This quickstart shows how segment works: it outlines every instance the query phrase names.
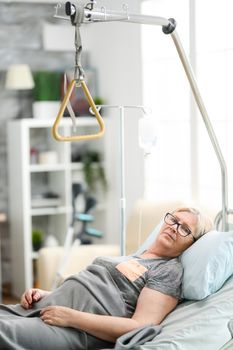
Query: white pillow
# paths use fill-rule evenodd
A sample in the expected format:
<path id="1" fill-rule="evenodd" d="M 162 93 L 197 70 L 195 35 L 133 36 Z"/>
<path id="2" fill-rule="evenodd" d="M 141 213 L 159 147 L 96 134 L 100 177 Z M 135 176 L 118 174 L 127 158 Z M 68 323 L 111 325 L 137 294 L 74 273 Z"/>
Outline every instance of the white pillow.
<path id="1" fill-rule="evenodd" d="M 182 288 L 182 297 L 185 299 L 196 300 L 200 300 L 215 292 L 222 287 L 224 283 L 233 273 L 233 231 L 226 232 L 210 231 L 202 237 L 183 253 L 180 258 L 184 269 Z M 142 252 L 146 250 L 155 239 L 163 222 L 162 220 L 150 234 L 146 240 L 140 247 L 136 253 L 138 255 L 142 254 Z"/>
<path id="2" fill-rule="evenodd" d="M 184 268 L 183 283 L 182 289 L 183 293 L 182 297 L 186 299 L 196 300 L 200 300 L 215 292 L 222 287 L 224 283 L 233 273 L 233 231 L 225 232 L 211 231 L 202 237 L 189 248 L 181 255 L 181 261 Z"/>

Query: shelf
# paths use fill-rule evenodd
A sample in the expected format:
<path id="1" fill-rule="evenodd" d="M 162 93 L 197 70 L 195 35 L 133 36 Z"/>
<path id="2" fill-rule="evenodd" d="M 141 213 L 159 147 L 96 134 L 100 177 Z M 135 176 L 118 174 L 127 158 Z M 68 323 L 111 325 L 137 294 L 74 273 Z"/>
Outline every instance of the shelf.
<path id="1" fill-rule="evenodd" d="M 73 170 L 82 170 L 83 168 L 83 163 L 81 162 L 74 162 L 70 163 L 70 169 Z M 98 165 L 99 163 L 92 162 L 92 166 L 97 167 L 97 163 Z M 104 166 L 105 166 L 104 162 L 101 162 L 101 165 Z"/>
<path id="2" fill-rule="evenodd" d="M 47 128 L 52 127 L 55 121 L 55 117 L 54 119 L 42 119 L 24 118 L 26 119 L 21 119 L 20 122 L 23 127 L 34 128 Z M 89 116 L 83 116 L 75 119 L 77 119 L 77 127 L 88 127 L 98 125 L 98 122 L 97 122 L 95 117 Z M 67 117 L 63 118 L 59 125 L 62 127 L 72 127 L 72 122 L 71 118 Z M 18 123 L 18 119 L 12 122 Z"/>
<path id="3" fill-rule="evenodd" d="M 66 163 L 50 164 L 31 164 L 30 167 L 30 172 L 33 173 L 58 171 L 62 171 L 68 168 L 66 167 L 68 167 L 72 170 L 76 170 L 78 171 L 83 169 L 83 163 L 81 162 L 71 162 L 71 163 L 64 164 Z M 103 162 L 102 163 L 103 165 Z"/>
<path id="4" fill-rule="evenodd" d="M 66 169 L 67 169 L 67 164 L 61 163 L 57 163 L 59 164 L 36 164 L 30 165 L 30 172 L 34 173 L 39 172 L 37 173 L 42 172 L 62 171 Z"/>
<path id="5" fill-rule="evenodd" d="M 71 208 L 67 207 L 58 207 L 54 208 L 50 207 L 38 208 L 31 208 L 31 215 L 34 216 L 44 216 L 53 215 L 66 214 L 71 212 Z"/>
<path id="6" fill-rule="evenodd" d="M 72 162 L 72 157 L 80 152 L 80 144 L 57 142 L 51 137 L 51 129 L 55 120 L 27 118 L 29 119 L 12 120 L 8 124 L 9 183 L 10 194 L 9 199 L 9 217 L 12 246 L 12 253 L 14 257 L 12 264 L 12 290 L 15 295 L 20 296 L 24 290 L 33 286 L 33 281 L 36 274 L 33 263 L 38 257 L 38 253 L 32 250 L 31 238 L 32 228 L 36 227 L 43 230 L 47 234 L 52 232 L 60 245 L 64 241 L 68 227 L 72 218 L 72 183 L 80 183 L 85 189 L 85 182 L 82 162 Z M 103 232 L 107 232 L 107 206 L 100 193 L 94 193 L 98 203 L 94 209 L 95 227 Z M 95 117 L 81 117 L 76 119 L 80 133 L 89 133 L 93 131 L 97 124 Z M 87 150 L 97 150 L 105 160 L 106 140 L 101 141 L 97 140 L 88 145 Z M 72 126 L 71 118 L 64 118 L 60 124 L 62 133 L 70 133 Z M 40 156 L 42 152 L 53 152 L 57 154 L 57 160 L 48 157 L 48 161 L 42 163 Z M 34 159 L 31 151 L 34 147 L 36 153 Z M 103 166 L 107 165 L 103 162 Z"/>

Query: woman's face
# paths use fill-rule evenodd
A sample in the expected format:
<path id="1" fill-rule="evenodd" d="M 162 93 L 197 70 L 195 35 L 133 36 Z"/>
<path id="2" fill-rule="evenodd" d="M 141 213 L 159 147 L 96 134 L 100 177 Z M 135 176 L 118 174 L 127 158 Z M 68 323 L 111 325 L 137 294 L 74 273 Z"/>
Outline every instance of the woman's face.
<path id="1" fill-rule="evenodd" d="M 159 233 L 156 239 L 156 244 L 159 244 L 165 251 L 167 257 L 174 257 L 178 256 L 190 246 L 191 246 L 194 241 L 192 236 L 190 233 L 188 236 L 184 237 L 179 234 L 177 230 L 177 225 L 169 225 L 164 223 L 161 228 Z M 177 220 L 178 224 L 185 224 L 190 230 L 193 235 L 195 234 L 197 223 L 197 216 L 193 213 L 182 211 L 184 212 L 175 212 L 172 214 Z"/>

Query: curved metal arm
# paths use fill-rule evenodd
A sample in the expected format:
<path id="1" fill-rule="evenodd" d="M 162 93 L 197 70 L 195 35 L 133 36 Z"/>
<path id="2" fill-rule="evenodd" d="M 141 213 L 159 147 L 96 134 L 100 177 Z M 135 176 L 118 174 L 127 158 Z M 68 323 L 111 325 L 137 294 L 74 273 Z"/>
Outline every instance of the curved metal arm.
<path id="1" fill-rule="evenodd" d="M 222 210 L 221 214 L 222 220 L 222 230 L 227 232 L 228 228 L 228 222 L 227 218 L 228 214 L 228 182 L 227 169 L 225 161 L 215 133 L 211 123 L 206 109 L 203 101 L 196 81 L 190 64 L 189 63 L 179 38 L 179 37 L 175 30 L 171 35 L 179 56 L 185 72 L 188 80 L 196 102 L 202 117 L 211 142 L 215 152 L 218 159 L 221 170 L 222 182 Z M 219 219 L 216 218 L 218 222 L 219 227 Z"/>
<path id="2" fill-rule="evenodd" d="M 105 131 L 105 125 L 103 120 L 97 109 L 90 93 L 87 87 L 87 86 L 83 80 L 79 82 L 79 86 L 81 86 L 88 101 L 91 108 L 92 109 L 97 120 L 100 128 L 100 131 L 94 134 L 80 135 L 76 135 L 64 136 L 60 134 L 59 133 L 58 128 L 59 130 L 59 124 L 63 116 L 65 109 L 69 103 L 70 97 L 73 91 L 76 86 L 77 82 L 74 78 L 68 87 L 67 92 L 64 98 L 57 116 L 52 128 L 52 134 L 54 138 L 58 141 L 78 141 L 91 140 L 96 139 L 102 137 Z"/>

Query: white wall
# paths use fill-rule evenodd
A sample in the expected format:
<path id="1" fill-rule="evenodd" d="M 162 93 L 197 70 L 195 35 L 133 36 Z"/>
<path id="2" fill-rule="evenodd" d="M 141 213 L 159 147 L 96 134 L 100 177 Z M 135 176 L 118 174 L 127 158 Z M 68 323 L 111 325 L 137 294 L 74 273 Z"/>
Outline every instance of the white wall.
<path id="1" fill-rule="evenodd" d="M 97 70 L 98 76 L 98 90 L 99 96 L 103 98 L 107 104 L 120 106 L 129 105 L 142 105 L 142 91 L 141 34 L 140 25 L 136 24 L 120 22 L 110 22 L 106 23 L 94 23 L 81 25 L 81 33 L 83 52 L 89 52 L 90 61 L 89 64 Z M 119 109 L 104 110 L 107 123 L 107 128 L 105 137 L 109 139 L 111 146 L 107 151 L 107 167 L 110 174 L 110 189 L 107 202 L 108 209 L 111 213 L 108 225 L 108 235 L 107 240 L 117 242 L 119 238 L 120 226 L 121 171 L 120 142 L 120 114 Z M 136 200 L 142 196 L 144 184 L 144 172 L 142 151 L 138 148 L 138 119 L 141 115 L 139 110 L 126 109 L 124 126 L 125 132 L 125 172 L 126 221 Z M 70 51 L 74 51 L 74 29 L 68 22 L 58 19 L 56 26 L 50 24 L 46 24 L 43 31 L 44 39 L 44 44 L 47 50 L 61 50 L 62 48 Z M 120 12 L 124 15 L 123 2 L 110 0 L 97 1 L 95 9 L 102 9 L 106 6 L 106 11 L 110 10 Z M 132 0 L 128 9 L 129 13 L 140 13 L 140 0 Z M 117 166 L 117 172 L 110 171 Z"/>
<path id="2" fill-rule="evenodd" d="M 119 22 L 111 23 L 100 23 L 88 25 L 82 28 L 83 48 L 90 51 L 91 63 L 98 68 L 99 89 L 100 95 L 105 98 L 108 104 L 121 105 L 140 105 L 142 100 L 140 34 L 140 25 Z M 137 120 L 140 115 L 137 111 L 133 111 L 125 110 L 125 166 L 126 216 L 127 217 L 133 206 L 136 199 L 141 196 L 143 189 L 143 165 L 142 154 L 138 147 L 138 131 Z M 118 198 L 110 196 L 110 200 L 115 202 L 111 206 L 112 214 L 109 227 L 112 227 L 111 237 L 118 237 L 119 233 L 120 184 L 119 181 L 120 176 L 119 111 L 112 111 L 108 115 L 114 128 L 111 131 L 112 147 L 109 151 L 108 162 L 108 167 L 113 168 L 117 166 L 117 171 L 112 179 L 112 186 L 116 188 L 119 195 Z M 98 1 L 99 6 L 106 6 L 106 9 L 120 11 L 123 3 L 118 3 L 112 0 L 110 1 Z M 140 9 L 140 1 L 136 0 L 130 2 L 129 13 L 139 13 Z"/>
<path id="3" fill-rule="evenodd" d="M 171 200 L 189 201 L 191 194 L 191 161 L 190 154 L 191 150 L 190 105 L 190 87 L 180 60 L 170 35 L 163 35 L 161 28 L 145 26 L 142 29 L 143 62 L 143 88 L 144 102 L 152 107 L 157 130 L 157 141 L 156 146 L 148 164 L 146 173 L 147 183 L 147 197 L 152 200 L 158 201 Z M 189 53 L 189 2 L 185 0 L 148 0 L 143 2 L 142 9 L 143 13 L 166 18 L 173 17 L 177 22 L 177 27 L 176 31 L 179 35 L 182 44 L 187 54 Z"/>
<path id="4" fill-rule="evenodd" d="M 106 99 L 107 104 L 120 105 L 140 105 L 142 101 L 141 55 L 140 34 L 140 25 L 128 23 L 117 22 L 113 23 L 98 23 L 84 26 L 82 29 L 83 49 L 90 52 L 91 64 L 98 68 L 99 91 L 101 96 Z M 125 168 L 126 212 L 126 218 L 133 206 L 136 199 L 142 195 L 143 189 L 143 164 L 142 153 L 138 146 L 138 129 L 137 120 L 140 114 L 137 110 L 131 111 L 125 110 Z M 112 186 L 116 188 L 119 194 L 119 198 L 110 197 L 114 202 L 111 206 L 112 214 L 110 226 L 112 228 L 111 237 L 118 237 L 119 233 L 120 184 L 119 181 L 120 174 L 119 121 L 119 112 L 111 110 L 108 117 L 113 125 L 110 135 L 112 139 L 112 147 L 109 151 L 108 158 L 108 167 L 113 168 L 117 165 L 117 170 L 112 179 Z M 105 5 L 107 10 L 112 10 L 121 11 L 122 4 L 112 0 L 106 1 L 98 1 L 98 7 Z M 130 2 L 129 13 L 139 13 L 140 9 L 140 0 L 135 0 Z"/>
<path id="5" fill-rule="evenodd" d="M 140 105 L 142 102 L 141 49 L 140 39 L 140 25 L 130 23 L 116 22 L 109 23 L 100 23 L 86 24 L 81 27 L 81 33 L 83 50 L 90 52 L 90 65 L 96 68 L 98 73 L 98 85 L 99 95 L 104 98 L 107 104 L 118 105 Z M 126 202 L 126 219 L 136 200 L 142 195 L 144 183 L 143 176 L 143 161 L 142 152 L 138 146 L 138 125 L 137 121 L 141 113 L 137 110 L 125 110 L 125 180 Z M 110 138 L 111 149 L 108 149 L 107 164 L 108 171 L 111 172 L 109 200 L 108 205 L 111 212 L 108 227 L 112 228 L 108 235 L 108 241 L 118 241 L 120 228 L 119 224 L 120 206 L 120 139 L 119 135 L 120 125 L 119 110 L 112 110 L 105 111 L 106 118 L 110 121 L 106 136 Z M 122 7 L 125 2 L 118 2 L 111 0 L 97 1 L 96 10 L 106 5 L 106 10 L 124 11 Z M 140 9 L 140 0 L 131 0 L 129 7 L 129 13 L 139 13 Z M 73 27 L 71 31 L 64 30 L 59 37 L 64 41 L 70 41 L 70 37 L 74 32 Z M 113 172 L 113 168 L 118 170 Z"/>

